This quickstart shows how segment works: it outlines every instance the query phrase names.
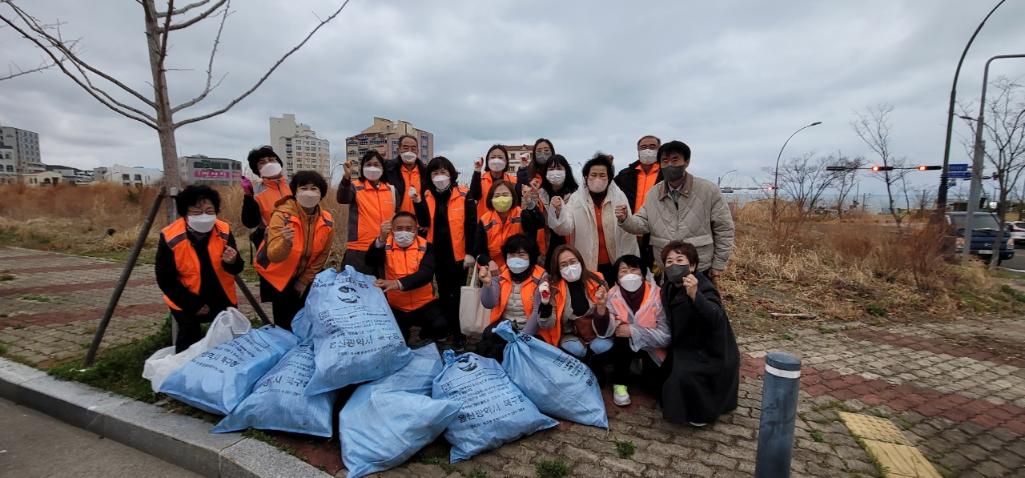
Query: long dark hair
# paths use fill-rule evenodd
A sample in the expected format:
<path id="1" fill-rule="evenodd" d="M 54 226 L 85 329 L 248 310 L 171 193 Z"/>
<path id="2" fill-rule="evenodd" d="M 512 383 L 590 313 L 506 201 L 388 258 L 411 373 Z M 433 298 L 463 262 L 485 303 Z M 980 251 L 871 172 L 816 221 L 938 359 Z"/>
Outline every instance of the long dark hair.
<path id="1" fill-rule="evenodd" d="M 559 165 L 563 167 L 566 172 L 565 179 L 563 184 L 559 191 L 563 194 L 571 194 L 577 190 L 579 186 L 573 174 L 572 168 L 567 159 L 561 155 L 557 154 L 553 154 L 546 166 L 546 173 L 542 177 L 542 188 L 552 197 L 556 196 L 555 188 L 546 177 L 547 169 L 554 165 Z"/>
<path id="2" fill-rule="evenodd" d="M 581 279 L 586 282 L 592 280 L 600 284 L 604 285 L 605 281 L 597 274 L 587 269 L 586 265 L 580 252 L 574 247 L 568 244 L 564 244 L 555 248 L 549 259 L 550 262 L 548 271 L 552 283 L 557 283 L 563 280 L 559 264 L 559 256 L 564 252 L 570 252 L 575 256 L 582 268 Z"/>
<path id="3" fill-rule="evenodd" d="M 451 183 L 448 190 L 456 189 L 457 185 L 458 172 L 450 160 L 443 156 L 438 156 L 432 159 L 431 159 L 426 168 L 426 180 L 421 182 L 428 187 L 433 194 L 438 192 L 431 178 L 432 172 L 439 170 L 444 170 L 449 172 Z"/>
<path id="4" fill-rule="evenodd" d="M 550 140 L 545 138 L 540 138 L 535 141 L 531 154 L 531 159 L 526 168 L 527 179 L 528 183 L 533 179 L 535 175 L 539 175 L 544 178 L 552 158 L 550 157 L 548 162 L 539 165 L 536 161 L 536 151 L 538 146 L 542 143 L 547 143 L 551 150 L 552 157 L 556 154 L 554 146 Z"/>
<path id="5" fill-rule="evenodd" d="M 503 152 L 503 156 L 506 162 L 506 166 L 501 173 L 504 175 L 508 170 L 510 160 L 508 151 L 506 147 L 499 144 L 495 144 L 489 148 L 484 158 L 484 163 L 483 167 L 484 173 L 491 174 L 493 173 L 488 165 L 488 160 L 489 162 L 491 152 L 497 149 Z"/>

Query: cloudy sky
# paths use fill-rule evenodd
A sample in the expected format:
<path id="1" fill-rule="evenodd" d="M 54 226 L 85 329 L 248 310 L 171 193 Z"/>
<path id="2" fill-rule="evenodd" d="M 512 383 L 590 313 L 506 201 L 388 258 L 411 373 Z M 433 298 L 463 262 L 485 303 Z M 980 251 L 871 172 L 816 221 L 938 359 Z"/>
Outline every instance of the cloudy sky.
<path id="1" fill-rule="evenodd" d="M 225 115 L 178 130 L 178 153 L 243 158 L 251 147 L 269 142 L 268 117 L 289 112 L 331 141 L 333 155 L 344 151 L 344 139 L 369 125 L 373 115 L 406 120 L 435 134 L 436 153 L 454 159 L 464 170 L 493 143 L 529 143 L 544 135 L 575 164 L 599 150 L 615 154 L 619 166 L 636 157 L 635 142 L 643 133 L 684 141 L 693 147 L 692 172 L 711 179 L 736 169 L 723 183 L 744 186 L 764 180 L 784 140 L 798 127 L 819 120 L 824 124 L 801 132 L 788 146 L 785 158 L 807 152 L 869 154 L 850 126 L 855 111 L 879 103 L 893 104 L 893 151 L 915 163 L 939 164 L 942 158 L 947 101 L 954 67 L 968 37 L 994 1 L 809 1 L 629 2 L 455 1 L 437 2 L 353 0 L 341 15 L 281 68 L 262 88 Z M 108 111 L 54 70 L 0 83 L 0 123 L 39 132 L 44 162 L 84 167 L 114 164 L 159 166 L 159 148 L 154 131 Z M 220 88 L 198 107 L 179 114 L 178 119 L 210 111 L 249 86 L 271 63 L 339 2 L 235 1 L 225 29 L 215 71 L 228 74 Z M 134 1 L 53 1 L 19 3 L 43 21 L 61 20 L 65 38 L 79 38 L 82 56 L 141 91 L 148 91 L 149 68 L 140 7 Z M 1009 1 L 987 24 L 968 55 L 958 91 L 965 102 L 978 96 L 984 59 L 996 54 L 1025 53 L 1025 1 Z M 201 88 L 215 21 L 173 35 L 168 66 L 186 70 L 171 72 L 172 100 L 183 101 Z M 0 30 L 0 60 L 25 67 L 37 64 L 42 56 L 6 27 Z M 994 67 L 993 74 L 1025 79 L 1025 61 L 1007 60 Z M 971 134 L 960 122 L 955 133 L 954 163 L 965 159 L 958 137 Z M 916 185 L 936 184 L 938 172 L 914 174 Z"/>

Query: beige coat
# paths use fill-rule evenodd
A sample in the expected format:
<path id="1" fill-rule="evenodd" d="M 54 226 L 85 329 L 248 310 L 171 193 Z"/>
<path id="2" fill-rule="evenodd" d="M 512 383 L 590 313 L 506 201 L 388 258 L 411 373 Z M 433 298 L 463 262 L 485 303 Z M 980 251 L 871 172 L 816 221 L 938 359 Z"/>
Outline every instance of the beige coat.
<path id="1" fill-rule="evenodd" d="M 699 255 L 699 270 L 703 271 L 712 268 L 724 270 L 733 250 L 735 233 L 733 220 L 727 203 L 723 200 L 719 187 L 712 182 L 687 174 L 677 206 L 670 195 L 664 181 L 658 183 L 647 193 L 643 207 L 634 215 L 629 215 L 621 225 L 624 230 L 633 234 L 650 234 L 656 262 L 661 265 L 661 254 L 663 247 L 673 240 L 682 240 L 690 243 L 696 247 Z"/>
<path id="2" fill-rule="evenodd" d="M 564 204 L 560 214 L 556 215 L 554 207 L 547 207 L 548 225 L 556 234 L 563 236 L 571 236 L 571 243 L 581 254 L 585 262 L 584 266 L 591 271 L 597 271 L 599 251 L 599 241 L 593 200 L 586 186 L 581 186 Z M 602 208 L 602 222 L 606 245 L 611 263 L 626 254 L 639 255 L 639 249 L 636 237 L 618 227 L 615 212 L 615 205 L 626 205 L 629 211 L 629 204 L 626 197 L 614 183 L 610 183 Z"/>

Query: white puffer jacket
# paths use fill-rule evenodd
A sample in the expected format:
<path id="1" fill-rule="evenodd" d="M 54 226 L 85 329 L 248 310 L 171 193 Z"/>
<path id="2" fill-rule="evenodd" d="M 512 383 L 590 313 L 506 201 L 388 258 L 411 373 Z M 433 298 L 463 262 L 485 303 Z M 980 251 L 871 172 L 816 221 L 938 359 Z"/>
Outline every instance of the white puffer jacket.
<path id="1" fill-rule="evenodd" d="M 546 209 L 548 216 L 548 225 L 555 233 L 564 236 L 572 236 L 570 243 L 581 253 L 587 269 L 597 271 L 599 251 L 599 240 L 594 205 L 591 195 L 586 186 L 578 189 L 563 206 L 560 215 L 555 215 L 555 208 L 550 206 Z M 608 190 L 602 205 L 602 222 L 606 246 L 609 256 L 610 262 L 614 262 L 620 257 L 627 254 L 640 255 L 636 236 L 625 231 L 618 224 L 615 214 L 615 205 L 626 205 L 629 213 L 629 203 L 625 195 L 614 183 L 610 183 Z"/>

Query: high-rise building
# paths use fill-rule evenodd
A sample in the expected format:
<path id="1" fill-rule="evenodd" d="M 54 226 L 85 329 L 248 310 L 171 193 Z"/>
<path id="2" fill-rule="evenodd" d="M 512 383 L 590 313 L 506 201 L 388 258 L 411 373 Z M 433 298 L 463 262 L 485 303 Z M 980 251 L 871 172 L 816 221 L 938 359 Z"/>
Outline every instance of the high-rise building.
<path id="1" fill-rule="evenodd" d="M 419 158 L 426 163 L 434 156 L 434 137 L 432 133 L 416 128 L 410 123 L 402 120 L 394 121 L 384 118 L 374 117 L 372 125 L 357 135 L 346 138 L 346 161 L 358 161 L 368 150 L 377 149 L 386 160 L 398 157 L 398 142 L 400 137 L 404 135 L 410 135 L 417 138 L 419 147 Z"/>
<path id="2" fill-rule="evenodd" d="M 329 179 L 331 173 L 330 154 L 330 141 L 318 137 L 315 132 L 307 124 L 297 123 L 294 114 L 283 114 L 281 118 L 270 117 L 270 144 L 283 161 L 286 175 L 290 176 L 297 171 L 306 170 L 315 170 Z"/>
<path id="3" fill-rule="evenodd" d="M 46 171 L 41 159 L 39 144 L 39 138 L 37 133 L 8 126 L 0 126 L 0 157 L 9 154 L 13 157 L 14 175 L 28 174 Z"/>
<path id="4" fill-rule="evenodd" d="M 0 144 L 0 183 L 12 183 L 17 181 L 16 168 L 17 159 L 13 147 L 2 144 Z"/>

